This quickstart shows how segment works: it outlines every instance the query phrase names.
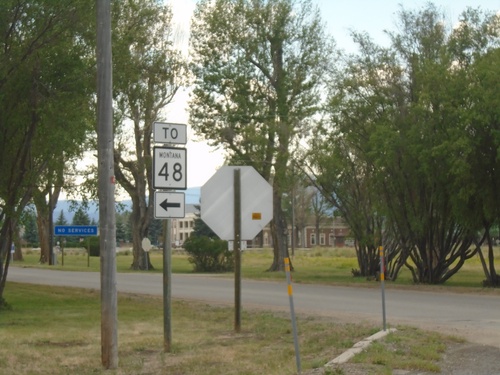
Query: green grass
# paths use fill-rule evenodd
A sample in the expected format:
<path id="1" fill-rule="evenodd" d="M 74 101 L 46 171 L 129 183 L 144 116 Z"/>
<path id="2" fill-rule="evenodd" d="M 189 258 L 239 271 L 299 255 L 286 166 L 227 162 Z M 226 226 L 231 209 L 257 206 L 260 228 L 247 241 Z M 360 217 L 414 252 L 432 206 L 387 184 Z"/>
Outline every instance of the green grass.
<path id="1" fill-rule="evenodd" d="M 276 375 L 296 373 L 293 339 L 289 314 L 266 311 L 244 311 L 242 317 L 242 332 L 236 334 L 233 329 L 233 312 L 231 308 L 210 306 L 206 304 L 174 300 L 172 304 L 172 352 L 163 352 L 163 325 L 162 302 L 159 297 L 125 294 L 120 294 L 118 300 L 118 332 L 119 368 L 111 371 L 102 369 L 100 347 L 100 297 L 98 292 L 89 290 L 8 283 L 4 294 L 13 309 L 0 311 L 0 374 L 114 374 L 199 374 L 208 375 L 231 374 L 259 374 Z M 398 331 L 372 346 L 367 352 L 356 357 L 356 367 L 370 370 L 363 373 L 386 374 L 391 369 L 439 370 L 438 362 L 447 343 L 454 342 L 453 338 L 401 326 Z M 302 366 L 304 371 L 322 366 L 358 341 L 373 334 L 379 328 L 365 324 L 338 324 L 328 318 L 297 316 Z M 332 373 L 344 374 L 341 366 L 328 371 Z"/>
<path id="2" fill-rule="evenodd" d="M 377 282 L 361 277 L 353 277 L 351 270 L 359 268 L 354 250 L 350 248 L 342 249 L 297 249 L 291 261 L 294 268 L 292 275 L 293 281 L 297 283 L 317 283 L 341 285 L 351 285 L 378 286 Z M 99 257 L 90 257 L 90 267 L 86 266 L 88 259 L 85 251 L 73 249 L 65 251 L 64 266 L 61 261 L 61 254 L 58 258 L 59 264 L 55 266 L 43 265 L 38 264 L 39 253 L 31 250 L 24 251 L 24 262 L 13 262 L 17 265 L 27 267 L 36 267 L 66 270 L 91 271 L 99 272 L 100 262 Z M 242 259 L 242 277 L 260 280 L 283 280 L 285 276 L 280 272 L 266 272 L 273 260 L 272 249 L 258 249 L 243 252 Z M 482 282 L 485 278 L 478 255 L 466 262 L 462 269 L 449 280 L 444 286 L 457 289 L 464 288 L 482 289 Z M 172 256 L 172 273 L 193 273 L 193 267 L 188 260 L 188 256 L 181 253 L 175 252 Z M 414 286 L 409 269 L 403 268 L 396 282 L 385 282 L 390 287 L 407 287 L 432 288 L 437 289 L 443 286 Z M 130 268 L 133 259 L 130 251 L 124 251 L 117 254 L 116 260 L 118 272 L 132 272 Z M 159 251 L 150 251 L 150 257 L 154 270 L 141 272 L 156 272 L 161 273 L 163 269 L 163 254 Z M 500 257 L 500 249 L 496 248 L 495 252 L 496 258 Z M 228 273 L 226 277 L 232 277 L 232 273 Z"/>
<path id="3" fill-rule="evenodd" d="M 443 340 L 443 336 L 436 333 L 426 332 L 423 335 L 421 330 L 409 327 L 400 327 L 404 332 L 404 334 L 397 333 L 391 333 L 382 341 L 373 343 L 368 349 L 353 358 L 354 363 L 372 364 L 379 366 L 380 373 L 393 373 L 389 370 L 396 368 L 401 370 L 414 371 L 423 371 L 431 373 L 440 373 L 440 368 L 438 362 L 442 357 L 446 350 L 447 344 L 451 342 L 463 342 L 462 339 L 449 336 Z"/>

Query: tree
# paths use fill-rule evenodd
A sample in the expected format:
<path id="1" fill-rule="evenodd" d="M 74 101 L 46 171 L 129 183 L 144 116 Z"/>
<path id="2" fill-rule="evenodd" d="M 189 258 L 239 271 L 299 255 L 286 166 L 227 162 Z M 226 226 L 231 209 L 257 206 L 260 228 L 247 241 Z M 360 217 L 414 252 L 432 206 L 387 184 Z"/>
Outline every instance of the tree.
<path id="1" fill-rule="evenodd" d="M 215 233 L 201 218 L 200 207 L 199 205 L 195 205 L 195 209 L 198 211 L 195 214 L 196 218 L 194 220 L 194 224 L 193 231 L 191 235 L 191 236 L 195 236 L 199 237 L 203 236 L 208 237 L 214 239 L 218 237 Z"/>
<path id="2" fill-rule="evenodd" d="M 329 66 L 333 61 L 331 43 L 325 35 L 318 9 L 313 7 L 310 1 L 276 0 L 247 1 L 243 0 L 201 0 L 197 5 L 194 15 L 190 42 L 193 55 L 191 69 L 195 78 L 190 110 L 190 121 L 194 130 L 215 146 L 224 148 L 228 152 L 230 162 L 234 165 L 251 165 L 273 185 L 273 219 L 271 223 L 274 249 L 273 263 L 268 270 L 284 270 L 284 257 L 288 256 L 287 241 L 287 223 L 282 207 L 282 196 L 288 189 L 293 152 L 300 138 L 305 136 L 318 112 L 321 101 L 321 91 Z"/>
<path id="3" fill-rule="evenodd" d="M 90 225 L 90 218 L 88 212 L 82 207 L 78 207 L 78 208 L 75 212 L 72 221 L 72 225 Z"/>
<path id="4" fill-rule="evenodd" d="M 130 211 L 125 211 L 123 212 L 117 213 L 116 218 L 116 224 L 117 228 L 116 229 L 117 243 L 124 242 L 131 242 L 131 238 Z"/>
<path id="5" fill-rule="evenodd" d="M 460 89 L 465 99 L 463 105 L 463 116 L 465 120 L 460 123 L 461 128 L 455 142 L 460 145 L 453 154 L 456 159 L 452 173 L 457 176 L 455 209 L 472 227 L 482 227 L 482 235 L 475 241 L 486 275 L 485 286 L 500 286 L 500 277 L 496 272 L 493 249 L 493 241 L 490 230 L 498 224 L 500 216 L 500 196 L 499 192 L 500 176 L 498 165 L 500 146 L 499 98 L 497 94 L 497 84 L 500 78 L 497 67 L 500 62 L 500 40 L 499 36 L 500 17 L 496 14 L 481 11 L 477 9 L 469 9 L 461 15 L 459 25 L 454 29 L 450 39 L 450 48 L 454 56 L 456 74 L 460 76 L 464 83 Z M 488 258 L 486 262 L 480 246 L 486 242 Z"/>
<path id="6" fill-rule="evenodd" d="M 58 225 L 67 225 L 68 223 L 64 213 L 64 210 L 61 210 L 59 215 L 57 219 L 56 220 L 55 224 Z"/>
<path id="7" fill-rule="evenodd" d="M 201 218 L 200 209 L 200 205 L 195 205 L 196 210 L 193 231 L 183 244 L 184 248 L 189 255 L 188 261 L 194 265 L 194 272 L 226 272 L 234 269 L 234 264 L 233 253 L 228 250 L 228 242 L 220 239 Z"/>
<path id="8" fill-rule="evenodd" d="M 29 206 L 24 212 L 22 220 L 22 223 L 24 227 L 24 233 L 23 237 L 24 241 L 26 241 L 29 246 L 38 246 L 39 239 L 37 229 L 36 219 L 36 215 L 32 209 Z"/>
<path id="9" fill-rule="evenodd" d="M 2 3 L 1 20 L 5 28 L 1 38 L 2 47 L 0 70 L 0 167 L 0 199 L 1 203 L 0 224 L 0 302 L 3 295 L 9 261 L 8 252 L 21 215 L 37 188 L 51 181 L 57 164 L 64 163 L 63 153 L 75 149 L 81 129 L 86 125 L 90 96 L 87 90 L 90 84 L 88 60 L 83 52 L 87 47 L 83 42 L 83 35 L 92 24 L 86 17 L 92 13 L 85 1 L 75 0 L 63 3 L 42 0 L 22 2 L 8 0 Z M 72 128 L 71 136 L 66 129 Z"/>
<path id="10" fill-rule="evenodd" d="M 344 208 L 349 199 L 357 203 L 349 210 L 353 215 L 367 210 L 365 223 L 356 215 L 350 228 L 356 233 L 356 223 L 369 230 L 365 232 L 373 234 L 366 238 L 374 245 L 389 243 L 394 247 L 390 253 L 397 256 L 394 271 L 404 264 L 411 270 L 415 282 L 442 283 L 452 277 L 477 250 L 477 246 L 471 246 L 485 223 L 484 208 L 495 201 L 488 198 L 488 204 L 477 204 L 481 189 L 477 186 L 486 180 L 488 188 L 495 185 L 481 171 L 492 171 L 491 156 L 485 158 L 483 147 L 475 147 L 473 143 L 485 141 L 482 137 L 471 137 L 471 131 L 476 132 L 478 121 L 472 121 L 479 107 L 469 93 L 472 88 L 477 89 L 477 81 L 466 61 L 473 61 L 487 50 L 487 30 L 497 30 L 490 21 L 483 24 L 477 16 L 470 19 L 484 26 L 473 28 L 477 44 L 463 38 L 459 40 L 447 31 L 442 14 L 432 4 L 417 12 L 400 10 L 400 33 L 390 33 L 392 44 L 388 49 L 378 47 L 364 34 L 354 34 L 360 48 L 360 54 L 351 57 L 332 83 L 329 108 L 330 120 L 327 143 L 319 141 L 313 146 L 323 151 L 335 144 L 331 152 L 316 156 L 315 167 L 323 173 L 322 181 L 336 180 L 327 187 L 332 199 L 339 199 Z M 470 53 L 473 45 L 482 46 L 474 53 Z M 498 148 L 490 145 L 487 150 Z M 357 194 L 362 191 L 364 199 Z"/>
<path id="11" fill-rule="evenodd" d="M 184 65 L 179 53 L 174 50 L 173 46 L 170 8 L 154 0 L 141 1 L 135 0 L 126 2 L 114 2 L 113 15 L 113 50 L 116 142 L 114 155 L 116 179 L 132 199 L 132 228 L 133 258 L 132 269 L 153 269 L 152 264 L 146 265 L 145 259 L 147 255 L 142 249 L 141 243 L 143 238 L 148 236 L 149 227 L 153 216 L 152 157 L 151 143 L 153 122 L 161 119 L 162 113 L 183 83 Z"/>

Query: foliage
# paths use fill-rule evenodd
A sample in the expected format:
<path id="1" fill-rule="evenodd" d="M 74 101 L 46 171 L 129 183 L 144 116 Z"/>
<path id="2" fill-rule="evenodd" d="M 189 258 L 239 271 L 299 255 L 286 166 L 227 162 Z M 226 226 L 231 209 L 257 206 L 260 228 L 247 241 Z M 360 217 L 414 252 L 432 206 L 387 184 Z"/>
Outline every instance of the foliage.
<path id="1" fill-rule="evenodd" d="M 99 257 L 100 255 L 100 238 L 97 236 L 93 236 L 89 238 L 89 245 L 90 253 L 89 251 L 90 256 L 95 257 Z"/>
<path id="2" fill-rule="evenodd" d="M 194 272 L 227 272 L 234 269 L 233 253 L 229 251 L 227 241 L 211 238 L 204 236 L 190 236 L 184 243 L 184 248 L 189 255 L 188 261 L 194 265 Z"/>
<path id="3" fill-rule="evenodd" d="M 248 1 L 242 0 L 198 1 L 193 20 L 191 34 L 192 61 L 191 70 L 194 75 L 193 95 L 190 104 L 190 122 L 196 133 L 202 136 L 215 146 L 224 148 L 228 153 L 230 162 L 234 165 L 251 165 L 268 181 L 273 181 L 273 219 L 271 226 L 273 235 L 274 257 L 270 270 L 282 270 L 284 266 L 283 258 L 287 251 L 287 224 L 282 208 L 282 196 L 288 189 L 290 180 L 292 157 L 300 139 L 307 135 L 319 110 L 326 74 L 334 59 L 331 42 L 325 34 L 318 9 L 312 6 L 311 1 L 269 0 Z"/>
<path id="4" fill-rule="evenodd" d="M 24 228 L 23 239 L 31 246 L 38 247 L 38 243 L 39 239 L 37 230 L 36 215 L 29 206 L 23 213 L 22 217 L 21 222 Z"/>
<path id="5" fill-rule="evenodd" d="M 495 81 L 494 62 L 499 42 L 499 17 L 469 9 L 462 14 L 460 28 L 446 29 L 443 15 L 432 5 L 418 11 L 400 10 L 398 32 L 389 33 L 392 44 L 387 48 L 376 46 L 366 34 L 352 33 L 359 47 L 359 54 L 347 56 L 345 65 L 337 67 L 330 88 L 327 126 L 318 129 L 311 150 L 312 170 L 327 197 L 339 208 L 356 238 L 358 249 L 367 246 L 361 253 L 370 257 L 370 273 L 376 270 L 376 250 L 378 245 L 385 245 L 394 277 L 405 264 L 411 271 L 415 282 L 443 283 L 459 270 L 479 249 L 472 244 L 477 241 L 477 233 L 488 229 L 498 217 L 498 148 L 498 117 L 495 105 L 485 109 L 481 103 L 497 101 L 486 76 Z M 362 271 L 364 262 L 360 259 Z"/>
<path id="6" fill-rule="evenodd" d="M 90 218 L 88 213 L 83 207 L 79 207 L 75 212 L 72 221 L 72 225 L 90 225 Z"/>
<path id="7" fill-rule="evenodd" d="M 152 168 L 152 135 L 153 123 L 161 119 L 163 112 L 185 80 L 185 64 L 181 55 L 174 47 L 174 36 L 172 22 L 172 14 L 170 6 L 154 0 L 134 0 L 125 2 L 113 2 L 113 73 L 115 142 L 114 159 L 116 179 L 120 186 L 125 190 L 132 200 L 131 224 L 134 259 L 131 269 L 144 269 L 146 255 L 141 246 L 142 239 L 148 236 L 149 229 L 153 215 L 153 200 L 154 192 L 152 184 L 153 173 Z M 153 266 L 148 264 L 147 269 L 151 270 Z"/>
<path id="8" fill-rule="evenodd" d="M 64 210 L 61 210 L 59 215 L 54 224 L 57 225 L 67 225 L 68 223 L 64 213 Z"/>
<path id="9" fill-rule="evenodd" d="M 59 3 L 48 0 L 24 1 L 7 0 L 2 2 L 0 15 L 4 29 L 0 42 L 3 47 L 0 54 L 0 168 L 0 199 L 2 203 L 0 214 L 0 298 L 5 284 L 4 262 L 24 208 L 37 194 L 45 200 L 47 189 L 53 190 L 55 185 L 62 189 L 63 182 L 61 178 L 66 164 L 80 154 L 91 124 L 88 120 L 91 113 L 92 87 L 92 63 L 89 58 L 91 54 L 84 41 L 94 23 L 92 8 L 87 2 L 80 0 Z M 39 241 L 48 246 L 47 234 Z"/>
<path id="10" fill-rule="evenodd" d="M 194 220 L 194 224 L 193 231 L 191 235 L 191 236 L 195 236 L 199 237 L 204 236 L 213 239 L 215 239 L 219 237 L 213 231 L 201 218 L 200 207 L 199 205 L 195 205 L 195 209 L 198 211 L 195 214 L 196 218 Z"/>

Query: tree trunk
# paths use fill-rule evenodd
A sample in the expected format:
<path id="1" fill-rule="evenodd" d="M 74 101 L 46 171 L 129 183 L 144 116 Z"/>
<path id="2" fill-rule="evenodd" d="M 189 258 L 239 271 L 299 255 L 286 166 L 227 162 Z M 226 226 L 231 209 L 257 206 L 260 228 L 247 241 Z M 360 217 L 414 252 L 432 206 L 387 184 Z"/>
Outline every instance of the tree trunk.
<path id="1" fill-rule="evenodd" d="M 23 257 L 22 248 L 21 238 L 19 232 L 19 225 L 16 225 L 16 226 L 13 233 L 13 242 L 15 246 L 15 251 L 13 255 L 13 260 L 18 261 L 24 261 Z"/>
<path id="2" fill-rule="evenodd" d="M 271 230 L 273 241 L 273 262 L 268 271 L 285 271 L 284 262 L 285 257 L 289 257 L 287 242 L 287 230 L 286 219 L 281 207 L 281 194 L 274 189 L 273 192 L 273 219 L 271 222 Z M 290 269 L 293 270 L 291 263 L 290 264 Z"/>
<path id="3" fill-rule="evenodd" d="M 37 207 L 37 222 L 38 232 L 40 247 L 40 257 L 39 262 L 42 264 L 48 263 L 50 258 L 50 242 L 48 216 L 48 211 L 44 212 Z"/>
<path id="4" fill-rule="evenodd" d="M 492 287 L 496 287 L 500 285 L 500 281 L 499 276 L 496 272 L 495 264 L 494 259 L 494 252 L 492 240 L 490 235 L 488 233 L 488 252 L 489 270 L 491 278 L 491 285 Z"/>
<path id="5" fill-rule="evenodd" d="M 34 190 L 33 199 L 37 213 L 37 223 L 40 246 L 40 263 L 44 264 L 45 263 L 50 262 L 51 248 L 52 244 L 51 243 L 52 234 L 50 232 L 50 225 L 49 221 L 53 214 L 62 186 L 62 180 L 58 178 L 58 185 L 54 187 L 54 191 L 50 193 L 52 186 L 48 186 L 42 192 L 36 189 Z M 50 195 L 48 201 L 46 199 L 46 195 Z"/>
<path id="6" fill-rule="evenodd" d="M 11 232 L 9 229 L 11 225 L 11 218 L 7 216 L 4 218 L 0 232 L 0 310 L 6 303 L 3 297 L 3 293 L 5 288 L 7 275 L 10 261 L 9 263 L 10 258 L 8 255 L 10 252 L 11 236 Z"/>
<path id="7" fill-rule="evenodd" d="M 133 262 L 131 265 L 131 269 L 136 270 L 153 270 L 154 268 L 150 261 L 148 254 L 142 248 L 142 240 L 148 235 L 149 222 L 148 218 L 149 212 L 144 200 L 142 206 L 139 200 L 140 198 L 136 197 L 133 201 L 132 216 L 132 232 L 133 254 Z"/>

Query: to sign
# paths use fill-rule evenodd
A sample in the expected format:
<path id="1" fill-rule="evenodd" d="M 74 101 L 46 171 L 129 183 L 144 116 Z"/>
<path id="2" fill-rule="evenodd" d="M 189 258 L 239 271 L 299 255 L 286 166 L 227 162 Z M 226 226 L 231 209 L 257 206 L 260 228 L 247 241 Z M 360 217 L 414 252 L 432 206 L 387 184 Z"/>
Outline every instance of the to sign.
<path id="1" fill-rule="evenodd" d="M 169 192 L 155 191 L 155 202 L 154 215 L 155 219 L 178 218 L 185 218 L 185 197 L 184 193 L 180 192 Z"/>
<path id="2" fill-rule="evenodd" d="M 154 142 L 157 143 L 183 144 L 187 144 L 187 125 L 183 124 L 170 123 L 158 122 L 154 122 L 153 127 L 153 134 Z"/>
<path id="3" fill-rule="evenodd" d="M 154 147 L 153 162 L 153 169 L 154 173 L 153 184 L 153 189 L 180 189 L 185 190 L 187 187 L 186 176 L 187 172 L 186 167 L 186 158 L 187 150 L 184 148 L 160 147 Z"/>

